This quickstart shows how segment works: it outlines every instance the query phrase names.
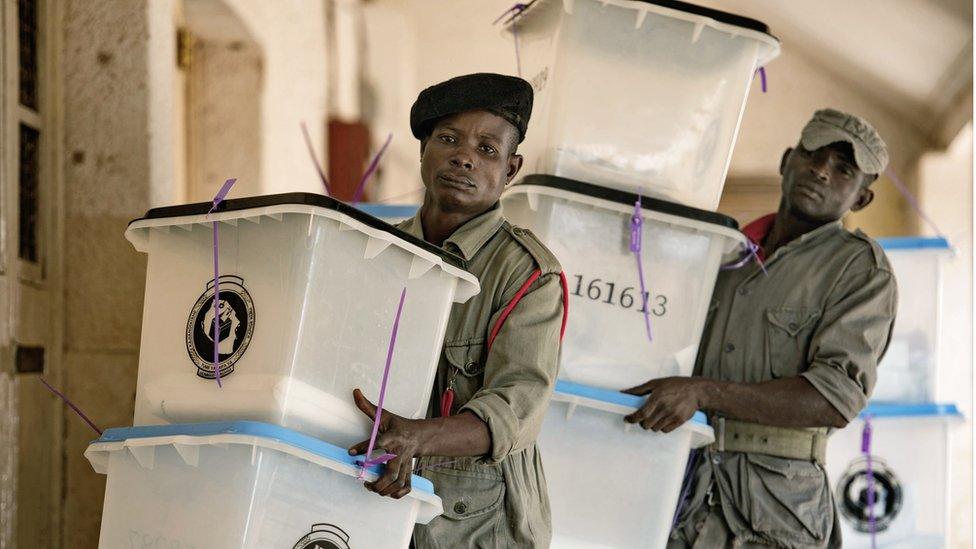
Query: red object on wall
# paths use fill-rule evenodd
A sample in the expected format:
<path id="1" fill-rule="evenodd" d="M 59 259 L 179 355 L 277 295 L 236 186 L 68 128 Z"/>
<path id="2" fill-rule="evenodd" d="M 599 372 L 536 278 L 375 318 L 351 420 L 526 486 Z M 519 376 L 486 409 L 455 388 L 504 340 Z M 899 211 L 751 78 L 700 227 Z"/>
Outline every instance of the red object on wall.
<path id="1" fill-rule="evenodd" d="M 336 120 L 330 120 L 327 127 L 328 137 L 328 177 L 333 197 L 345 201 L 351 201 L 362 176 L 369 162 L 370 139 L 368 126 L 360 122 L 349 123 Z M 362 195 L 361 201 L 365 202 L 369 201 L 370 194 L 367 186 Z"/>

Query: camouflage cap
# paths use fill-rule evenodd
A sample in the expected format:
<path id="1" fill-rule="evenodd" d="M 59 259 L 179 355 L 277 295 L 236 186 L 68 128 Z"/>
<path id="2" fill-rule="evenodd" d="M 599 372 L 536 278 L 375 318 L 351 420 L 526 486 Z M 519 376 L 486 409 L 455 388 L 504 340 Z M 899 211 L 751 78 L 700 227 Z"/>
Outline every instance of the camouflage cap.
<path id="1" fill-rule="evenodd" d="M 806 150 L 815 150 L 835 142 L 847 142 L 852 145 L 856 163 L 861 171 L 871 174 L 880 174 L 888 164 L 889 158 L 887 146 L 874 127 L 860 117 L 833 109 L 822 109 L 816 111 L 811 119 L 802 130 L 800 143 Z"/>

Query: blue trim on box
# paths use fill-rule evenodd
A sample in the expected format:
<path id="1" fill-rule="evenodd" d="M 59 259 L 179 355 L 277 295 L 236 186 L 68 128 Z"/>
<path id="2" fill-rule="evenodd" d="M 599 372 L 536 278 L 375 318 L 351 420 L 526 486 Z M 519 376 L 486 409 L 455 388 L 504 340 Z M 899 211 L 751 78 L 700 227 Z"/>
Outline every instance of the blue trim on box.
<path id="1" fill-rule="evenodd" d="M 636 410 L 643 405 L 645 398 L 616 391 L 607 389 L 598 388 L 564 380 L 557 380 L 555 390 L 560 393 L 628 407 Z M 696 412 L 691 421 L 704 425 L 708 425 L 707 418 L 705 414 L 701 412 Z"/>
<path id="2" fill-rule="evenodd" d="M 394 218 L 412 218 L 415 214 L 421 205 L 394 205 L 374 203 L 358 203 L 355 207 L 368 214 L 381 219 Z"/>
<path id="3" fill-rule="evenodd" d="M 870 402 L 866 408 L 862 411 L 859 417 L 864 418 L 869 415 L 874 419 L 892 417 L 963 417 L 955 404 L 931 403 L 908 403 L 886 402 Z"/>
<path id="4" fill-rule="evenodd" d="M 949 250 L 951 248 L 947 239 L 940 237 L 891 237 L 889 238 L 880 238 L 876 241 L 886 250 L 902 250 L 925 249 L 942 249 Z"/>
<path id="5" fill-rule="evenodd" d="M 347 450 L 307 435 L 276 425 L 252 421 L 228 421 L 188 424 L 142 426 L 123 428 L 114 428 L 105 430 L 101 437 L 91 443 L 120 442 L 130 439 L 177 436 L 203 437 L 226 434 L 245 435 L 275 440 L 345 465 L 360 467 L 356 463 L 362 456 L 350 456 Z M 413 474 L 411 484 L 414 489 L 433 494 L 433 483 L 422 477 Z M 379 474 L 381 470 L 380 466 L 372 466 L 369 471 Z"/>

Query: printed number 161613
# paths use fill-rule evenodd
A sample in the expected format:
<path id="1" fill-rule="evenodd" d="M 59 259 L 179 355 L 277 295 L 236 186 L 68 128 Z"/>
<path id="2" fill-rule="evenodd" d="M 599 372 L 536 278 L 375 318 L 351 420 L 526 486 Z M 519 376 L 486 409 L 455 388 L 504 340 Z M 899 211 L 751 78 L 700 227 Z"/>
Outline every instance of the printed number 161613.
<path id="1" fill-rule="evenodd" d="M 574 275 L 575 285 L 572 295 L 627 309 L 633 309 L 636 305 L 638 313 L 645 313 L 645 306 L 650 314 L 660 317 L 667 313 L 668 298 L 664 295 L 652 295 L 648 292 L 644 292 L 642 297 L 640 291 L 632 287 L 626 287 L 621 291 L 617 291 L 618 286 L 615 282 L 607 281 L 598 278 L 590 279 L 587 283 L 585 275 Z"/>

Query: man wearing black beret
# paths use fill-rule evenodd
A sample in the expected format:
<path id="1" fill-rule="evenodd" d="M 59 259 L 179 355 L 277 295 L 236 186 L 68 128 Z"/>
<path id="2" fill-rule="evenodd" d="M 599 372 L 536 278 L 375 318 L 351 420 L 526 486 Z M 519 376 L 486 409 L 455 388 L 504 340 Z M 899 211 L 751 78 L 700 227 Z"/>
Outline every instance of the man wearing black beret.
<path id="1" fill-rule="evenodd" d="M 427 419 L 413 420 L 384 413 L 376 446 L 396 455 L 379 478 L 366 487 L 382 495 L 398 498 L 409 493 L 413 458 L 418 458 L 422 474 L 432 482 L 443 503 L 444 514 L 414 531 L 414 545 L 419 548 L 498 547 L 548 547 L 551 535 L 551 520 L 545 480 L 536 440 L 556 380 L 559 346 L 567 312 L 565 282 L 558 261 L 529 231 L 511 226 L 502 215 L 498 201 L 506 185 L 514 179 L 524 160 L 516 151 L 525 136 L 534 98 L 530 84 L 519 78 L 494 74 L 473 74 L 455 78 L 423 90 L 411 110 L 411 130 L 420 141 L 421 175 L 427 192 L 417 215 L 399 226 L 404 230 L 463 257 L 468 270 L 479 278 L 482 292 L 467 302 L 453 305 Z M 375 407 L 357 390 L 354 395 L 358 407 L 372 419 Z M 367 441 L 349 449 L 354 456 L 365 452 Z"/>

